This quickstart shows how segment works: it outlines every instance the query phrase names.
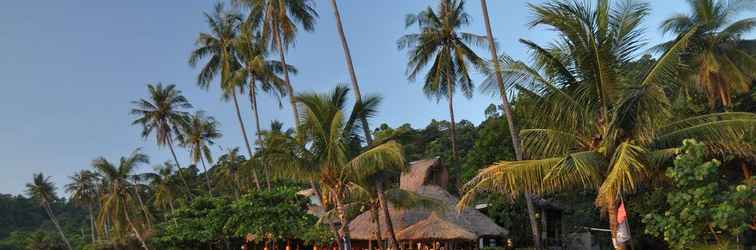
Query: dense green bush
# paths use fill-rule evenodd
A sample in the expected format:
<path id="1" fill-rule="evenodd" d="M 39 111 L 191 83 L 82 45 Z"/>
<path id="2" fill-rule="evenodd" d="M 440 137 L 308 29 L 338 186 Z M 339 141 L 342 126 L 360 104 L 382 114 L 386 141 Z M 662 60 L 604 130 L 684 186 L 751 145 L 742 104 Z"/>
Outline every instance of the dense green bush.
<path id="1" fill-rule="evenodd" d="M 674 162 L 674 167 L 668 169 L 666 175 L 673 182 L 673 188 L 666 194 L 666 201 L 669 207 L 651 213 L 645 216 L 646 232 L 650 234 L 662 237 L 674 249 L 688 249 L 692 246 L 714 240 L 718 243 L 723 243 L 746 230 L 756 212 L 751 204 L 756 198 L 753 188 L 753 178 L 739 184 L 727 184 L 720 176 L 720 161 L 715 159 L 708 161 L 704 158 L 706 149 L 704 145 L 693 140 L 686 140 L 682 149 L 683 154 L 679 155 Z"/>

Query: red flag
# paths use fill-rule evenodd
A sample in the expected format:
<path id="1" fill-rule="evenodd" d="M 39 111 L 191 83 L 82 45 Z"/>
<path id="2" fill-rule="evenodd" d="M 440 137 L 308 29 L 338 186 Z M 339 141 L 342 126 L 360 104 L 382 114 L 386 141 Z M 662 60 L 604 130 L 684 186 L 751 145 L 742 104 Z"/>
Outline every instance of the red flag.
<path id="1" fill-rule="evenodd" d="M 616 220 L 617 219 L 618 226 L 616 234 L 616 238 L 612 238 L 616 248 L 617 244 L 615 243 L 625 243 L 631 239 L 630 230 L 629 226 L 627 222 L 627 213 L 624 206 L 624 202 L 621 202 L 619 207 L 617 210 Z"/>
<path id="2" fill-rule="evenodd" d="M 627 214 L 624 206 L 624 202 L 621 202 L 617 212 L 617 223 L 620 224 L 624 223 L 627 219 Z"/>

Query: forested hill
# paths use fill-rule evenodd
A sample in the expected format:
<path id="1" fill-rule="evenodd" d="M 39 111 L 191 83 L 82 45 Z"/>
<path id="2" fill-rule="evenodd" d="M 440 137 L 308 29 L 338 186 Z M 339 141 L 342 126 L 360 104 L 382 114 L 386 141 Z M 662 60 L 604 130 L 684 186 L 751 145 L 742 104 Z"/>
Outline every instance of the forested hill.
<path id="1" fill-rule="evenodd" d="M 0 249 L 20 249 L 16 246 L 30 246 L 33 241 L 46 246 L 38 246 L 33 249 L 59 249 L 64 246 L 60 244 L 59 237 L 44 210 L 36 203 L 32 200 L 20 195 L 0 194 Z M 87 224 L 86 211 L 75 207 L 64 201 L 60 200 L 52 203 L 52 208 L 60 222 L 66 233 L 71 235 L 72 241 L 79 241 L 82 237 L 82 233 L 87 234 L 89 233 Z"/>

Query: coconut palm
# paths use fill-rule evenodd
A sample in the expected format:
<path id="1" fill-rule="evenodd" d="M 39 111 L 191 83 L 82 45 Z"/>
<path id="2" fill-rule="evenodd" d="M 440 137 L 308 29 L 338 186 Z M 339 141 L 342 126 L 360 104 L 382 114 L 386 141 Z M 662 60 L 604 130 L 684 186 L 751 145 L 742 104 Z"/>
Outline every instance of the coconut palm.
<path id="1" fill-rule="evenodd" d="M 241 67 L 235 55 L 234 46 L 234 42 L 238 36 L 240 26 L 242 19 L 241 14 L 234 12 L 225 10 L 223 4 L 219 3 L 215 5 L 213 14 L 205 13 L 207 23 L 210 29 L 210 33 L 200 33 L 196 43 L 198 47 L 191 53 L 189 60 L 189 65 L 196 66 L 200 60 L 207 59 L 206 63 L 202 68 L 198 76 L 198 85 L 204 89 L 208 89 L 213 79 L 219 75 L 220 81 L 220 87 L 223 93 L 222 97 L 225 100 L 231 99 L 233 101 L 236 114 L 248 153 L 251 157 L 252 152 L 244 123 L 241 115 L 236 92 L 240 88 L 241 82 L 233 80 L 233 76 L 234 72 Z M 258 189 L 260 188 L 259 180 L 255 172 L 254 177 L 254 181 Z"/>
<path id="2" fill-rule="evenodd" d="M 124 236 L 127 230 L 131 230 L 144 249 L 149 249 L 136 223 L 131 216 L 131 210 L 134 206 L 135 197 L 131 190 L 134 183 L 130 182 L 133 175 L 134 176 L 138 166 L 149 162 L 148 157 L 136 150 L 127 157 L 121 157 L 117 165 L 110 162 L 101 156 L 92 162 L 93 166 L 102 177 L 105 186 L 103 196 L 101 199 L 101 206 L 100 213 L 98 217 L 98 223 L 102 225 L 107 221 L 111 222 L 115 231 L 118 236 Z"/>
<path id="3" fill-rule="evenodd" d="M 257 25 L 262 34 L 264 34 L 263 39 L 268 42 L 277 49 L 280 57 L 280 68 L 283 69 L 283 74 L 286 90 L 290 98 L 291 107 L 294 117 L 294 123 L 298 125 L 300 118 L 297 105 L 294 96 L 294 90 L 289 75 L 289 70 L 286 60 L 286 52 L 293 43 L 298 32 L 298 25 L 306 31 L 313 31 L 316 19 L 319 16 L 313 6 L 313 1 L 307 0 L 234 0 L 251 9 L 248 18 L 248 22 Z"/>
<path id="4" fill-rule="evenodd" d="M 515 124 L 511 106 L 507 94 L 507 90 L 501 73 L 496 46 L 494 39 L 490 22 L 486 0 L 481 0 L 481 8 L 486 31 L 488 44 L 491 54 L 491 61 L 493 65 L 493 74 L 497 88 L 498 94 L 502 101 L 502 105 L 510 133 L 516 160 L 522 160 L 522 151 L 520 147 L 519 130 Z M 525 201 L 529 218 L 530 225 L 534 243 L 534 247 L 537 249 L 542 249 L 540 232 L 532 199 L 531 194 L 527 193 L 525 195 Z"/>
<path id="5" fill-rule="evenodd" d="M 99 176 L 97 173 L 87 170 L 82 170 L 68 178 L 72 181 L 65 186 L 66 192 L 70 193 L 70 199 L 78 206 L 87 208 L 89 215 L 90 225 L 90 229 L 92 244 L 96 241 L 96 224 L 94 216 L 94 211 L 98 198 L 98 190 Z"/>
<path id="6" fill-rule="evenodd" d="M 222 136 L 222 135 L 218 129 L 219 124 L 212 116 L 208 116 L 202 111 L 196 111 L 185 125 L 181 127 L 182 141 L 182 146 L 189 149 L 191 159 L 193 164 L 197 165 L 197 162 L 201 162 L 204 173 L 206 185 L 210 194 L 212 195 L 212 185 L 210 179 L 210 174 L 207 169 L 205 161 L 207 161 L 207 164 L 212 164 L 213 160 L 210 146 L 214 145 L 214 141 Z"/>
<path id="7" fill-rule="evenodd" d="M 153 194 L 153 202 L 154 206 L 163 210 L 164 211 L 169 211 L 173 213 L 175 209 L 174 202 L 177 196 L 176 184 L 175 182 L 173 165 L 169 162 L 166 162 L 162 164 L 154 167 L 155 172 L 151 176 L 150 185 L 152 186 Z"/>
<path id="8" fill-rule="evenodd" d="M 46 177 L 41 173 L 33 174 L 33 181 L 26 184 L 26 194 L 38 202 L 40 206 L 44 208 L 51 221 L 54 225 L 69 250 L 73 249 L 63 231 L 51 208 L 51 203 L 58 199 L 55 193 L 57 189 L 50 179 L 50 177 Z"/>
<path id="9" fill-rule="evenodd" d="M 242 167 L 246 161 L 244 157 L 238 154 L 239 148 L 233 148 L 227 150 L 225 154 L 221 155 L 218 159 L 217 164 L 217 171 L 214 171 L 215 178 L 218 180 L 225 180 L 223 181 L 218 181 L 218 183 L 224 183 L 233 191 L 235 199 L 239 199 L 242 188 L 239 175 L 240 171 Z M 228 182 L 228 179 L 233 180 L 233 184 Z"/>
<path id="10" fill-rule="evenodd" d="M 712 108 L 716 108 L 717 104 L 727 108 L 732 105 L 731 96 L 738 93 L 748 92 L 755 76 L 756 60 L 748 50 L 742 36 L 756 30 L 756 18 L 750 16 L 736 21 L 736 17 L 745 11 L 753 10 L 756 5 L 756 1 L 750 0 L 737 0 L 733 1 L 717 0 L 687 0 L 690 10 L 688 14 L 682 13 L 676 14 L 663 21 L 661 28 L 663 32 L 678 35 L 685 33 L 695 28 L 696 32 L 692 36 L 683 61 L 692 66 L 689 74 L 698 89 L 705 93 Z M 666 42 L 656 48 L 660 49 L 668 48 L 674 42 Z"/>
<path id="11" fill-rule="evenodd" d="M 408 49 L 409 60 L 407 67 L 408 78 L 413 81 L 424 68 L 428 67 L 424 82 L 423 90 L 426 96 L 439 100 L 446 97 L 450 114 L 451 125 L 449 131 L 452 153 L 452 159 L 456 160 L 456 142 L 455 137 L 456 127 L 453 106 L 453 95 L 459 89 L 465 97 L 470 98 L 474 88 L 470 77 L 471 67 L 478 67 L 483 65 L 484 61 L 471 49 L 471 45 L 475 46 L 484 45 L 486 41 L 484 37 L 459 30 L 470 23 L 471 17 L 464 10 L 464 0 L 441 0 L 435 10 L 430 7 L 416 14 L 409 14 L 406 19 L 406 28 L 417 24 L 421 33 L 406 34 L 398 40 L 398 49 Z"/>
<path id="12" fill-rule="evenodd" d="M 268 59 L 269 54 L 266 42 L 262 39 L 262 35 L 255 33 L 255 25 L 246 21 L 243 26 L 241 34 L 237 39 L 235 43 L 235 49 L 240 61 L 244 65 L 236 72 L 234 81 L 242 82 L 242 92 L 247 87 L 256 127 L 257 140 L 258 148 L 261 138 L 262 129 L 260 125 L 259 112 L 257 98 L 257 92 L 261 90 L 274 96 L 278 99 L 286 94 L 286 82 L 278 75 L 284 72 L 279 61 Z M 287 65 L 287 70 L 293 74 L 297 73 L 296 68 L 291 65 Z M 270 178 L 266 171 L 266 183 L 270 190 Z"/>
<path id="13" fill-rule="evenodd" d="M 351 249 L 345 201 L 350 183 L 362 177 L 368 176 L 385 169 L 402 169 L 405 165 L 401 145 L 393 141 L 385 141 L 375 142 L 367 147 L 361 147 L 361 139 L 358 134 L 360 127 L 357 120 L 362 116 L 371 117 L 381 99 L 375 96 L 367 96 L 362 103 L 356 103 L 350 112 L 346 110 L 348 87 L 339 86 L 327 94 L 303 93 L 296 98 L 303 108 L 303 119 L 298 134 L 278 144 L 282 146 L 275 152 L 273 147 L 267 149 L 267 160 L 281 167 L 287 174 L 306 180 L 318 180 L 324 190 L 320 196 L 325 201 L 333 201 L 341 226 L 338 230 L 342 247 L 346 249 Z"/>
<path id="14" fill-rule="evenodd" d="M 147 99 L 143 98 L 133 102 L 134 107 L 130 113 L 138 118 L 132 122 L 132 125 L 142 125 L 142 137 L 147 138 L 153 133 L 158 146 L 168 145 L 174 161 L 177 167 L 181 170 L 181 166 L 175 153 L 174 146 L 174 138 L 180 134 L 179 128 L 186 123 L 188 114 L 185 110 L 193 107 L 178 89 L 172 84 L 165 86 L 160 83 L 154 85 L 148 84 L 149 97 Z M 179 175 L 182 181 L 188 190 L 189 186 L 183 175 Z"/>
<path id="15" fill-rule="evenodd" d="M 352 88 L 355 98 L 355 102 L 361 102 L 362 96 L 359 85 L 356 73 L 352 61 L 351 54 L 341 20 L 341 17 L 336 0 L 331 0 L 331 5 L 333 9 L 340 40 L 344 53 L 347 69 L 350 75 Z M 366 140 L 368 144 L 372 143 L 372 136 L 370 132 L 368 121 L 364 116 L 360 120 L 364 134 Z"/>
<path id="16" fill-rule="evenodd" d="M 712 114 L 679 121 L 670 121 L 670 105 L 662 86 L 676 79 L 681 54 L 695 29 L 678 37 L 641 78 L 635 80 L 620 67 L 627 64 L 640 46 L 640 32 L 639 25 L 648 12 L 647 3 L 621 2 L 612 6 L 606 1 L 599 1 L 595 6 L 579 1 L 571 2 L 551 1 L 540 5 L 530 5 L 535 17 L 531 25 L 545 25 L 559 32 L 562 38 L 550 47 L 543 47 L 528 41 L 522 41 L 533 52 L 535 65 L 530 66 L 506 57 L 500 58 L 505 82 L 516 83 L 522 94 L 536 100 L 538 111 L 531 110 L 538 127 L 521 131 L 522 147 L 527 160 L 498 162 L 480 171 L 463 189 L 466 193 L 460 201 L 460 207 L 470 202 L 478 192 L 489 191 L 505 193 L 515 196 L 523 192 L 543 194 L 584 188 L 597 189 L 596 205 L 608 213 L 612 237 L 617 236 L 616 206 L 623 195 L 634 192 L 651 174 L 651 170 L 660 168 L 672 158 L 683 138 L 694 138 L 706 142 L 712 154 L 717 153 L 751 157 L 755 154 L 751 146 L 742 142 L 742 137 L 752 133 L 756 122 L 756 114 L 728 113 Z M 624 244 L 618 244 L 617 249 L 624 249 Z"/>

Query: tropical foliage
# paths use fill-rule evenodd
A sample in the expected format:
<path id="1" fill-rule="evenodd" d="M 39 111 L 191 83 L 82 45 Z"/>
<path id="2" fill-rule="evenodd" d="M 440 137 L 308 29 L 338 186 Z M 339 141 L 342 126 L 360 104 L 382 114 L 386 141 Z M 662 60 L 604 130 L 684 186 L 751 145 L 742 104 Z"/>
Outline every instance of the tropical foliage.
<path id="1" fill-rule="evenodd" d="M 0 195 L 0 249 L 237 249 L 241 246 L 267 248 L 338 245 L 342 249 L 352 249 L 348 225 L 357 213 L 370 212 L 377 232 L 386 224 L 388 235 L 374 235 L 381 248 L 400 249 L 389 207 L 434 209 L 439 207 L 435 200 L 399 188 L 397 181 L 412 161 L 436 157 L 450 168 L 449 193 L 462 195 L 460 206 L 487 203 L 486 213 L 509 231 L 513 246 L 551 247 L 555 239 L 543 233 L 545 204 L 564 204 L 561 222 L 567 233 L 608 226 L 616 234 L 618 204 L 628 207 L 635 248 L 686 248 L 716 242 L 724 246 L 754 227 L 752 171 L 756 157 L 756 90 L 754 77 L 756 42 L 746 39 L 756 22 L 745 14 L 755 1 L 689 0 L 690 12 L 671 16 L 661 24 L 661 31 L 675 37 L 646 50 L 644 24 L 651 11 L 646 2 L 626 0 L 553 0 L 528 5 L 532 19 L 528 25 L 555 31 L 556 39 L 544 44 L 520 38 L 531 58 L 519 59 L 497 51 L 485 0 L 481 4 L 487 37 L 473 34 L 467 28 L 473 21 L 464 0 L 443 0 L 406 18 L 408 33 L 397 41 L 398 48 L 407 52 L 407 78 L 421 78 L 427 98 L 447 100 L 451 121 L 431 120 L 426 126 L 371 124 L 380 110 L 381 96 L 361 92 L 337 1 L 330 0 L 352 88 L 337 84 L 328 92 L 295 91 L 290 77 L 299 70 L 285 61 L 301 31 L 314 31 L 318 17 L 314 0 L 233 0 L 204 14 L 207 30 L 198 34 L 188 63 L 198 68 L 196 85 L 208 92 L 217 85 L 223 101 L 231 101 L 244 145 L 221 145 L 220 136 L 235 136 L 221 131 L 220 121 L 193 106 L 176 85 L 148 84 L 146 96 L 131 103 L 132 125 L 140 126 L 142 139 L 153 138 L 158 147 L 168 146 L 171 160 L 148 168 L 148 157 L 138 149 L 118 160 L 96 157 L 89 168 L 72 174 L 65 188 L 67 198 L 59 198 L 50 176 L 36 173 L 26 187 L 26 196 Z M 485 117 L 481 123 L 454 119 L 454 95 L 473 96 L 476 73 L 484 76 L 479 89 L 502 99 L 483 108 Z M 279 107 L 283 98 L 289 99 L 294 119 L 289 127 L 275 120 L 261 122 L 260 108 Z M 239 96 L 248 96 L 251 118 L 241 111 Z M 261 91 L 274 97 L 274 104 L 257 100 Z M 256 127 L 250 143 L 245 124 L 253 121 Z M 490 49 L 492 59 L 478 56 L 478 49 Z"/>

